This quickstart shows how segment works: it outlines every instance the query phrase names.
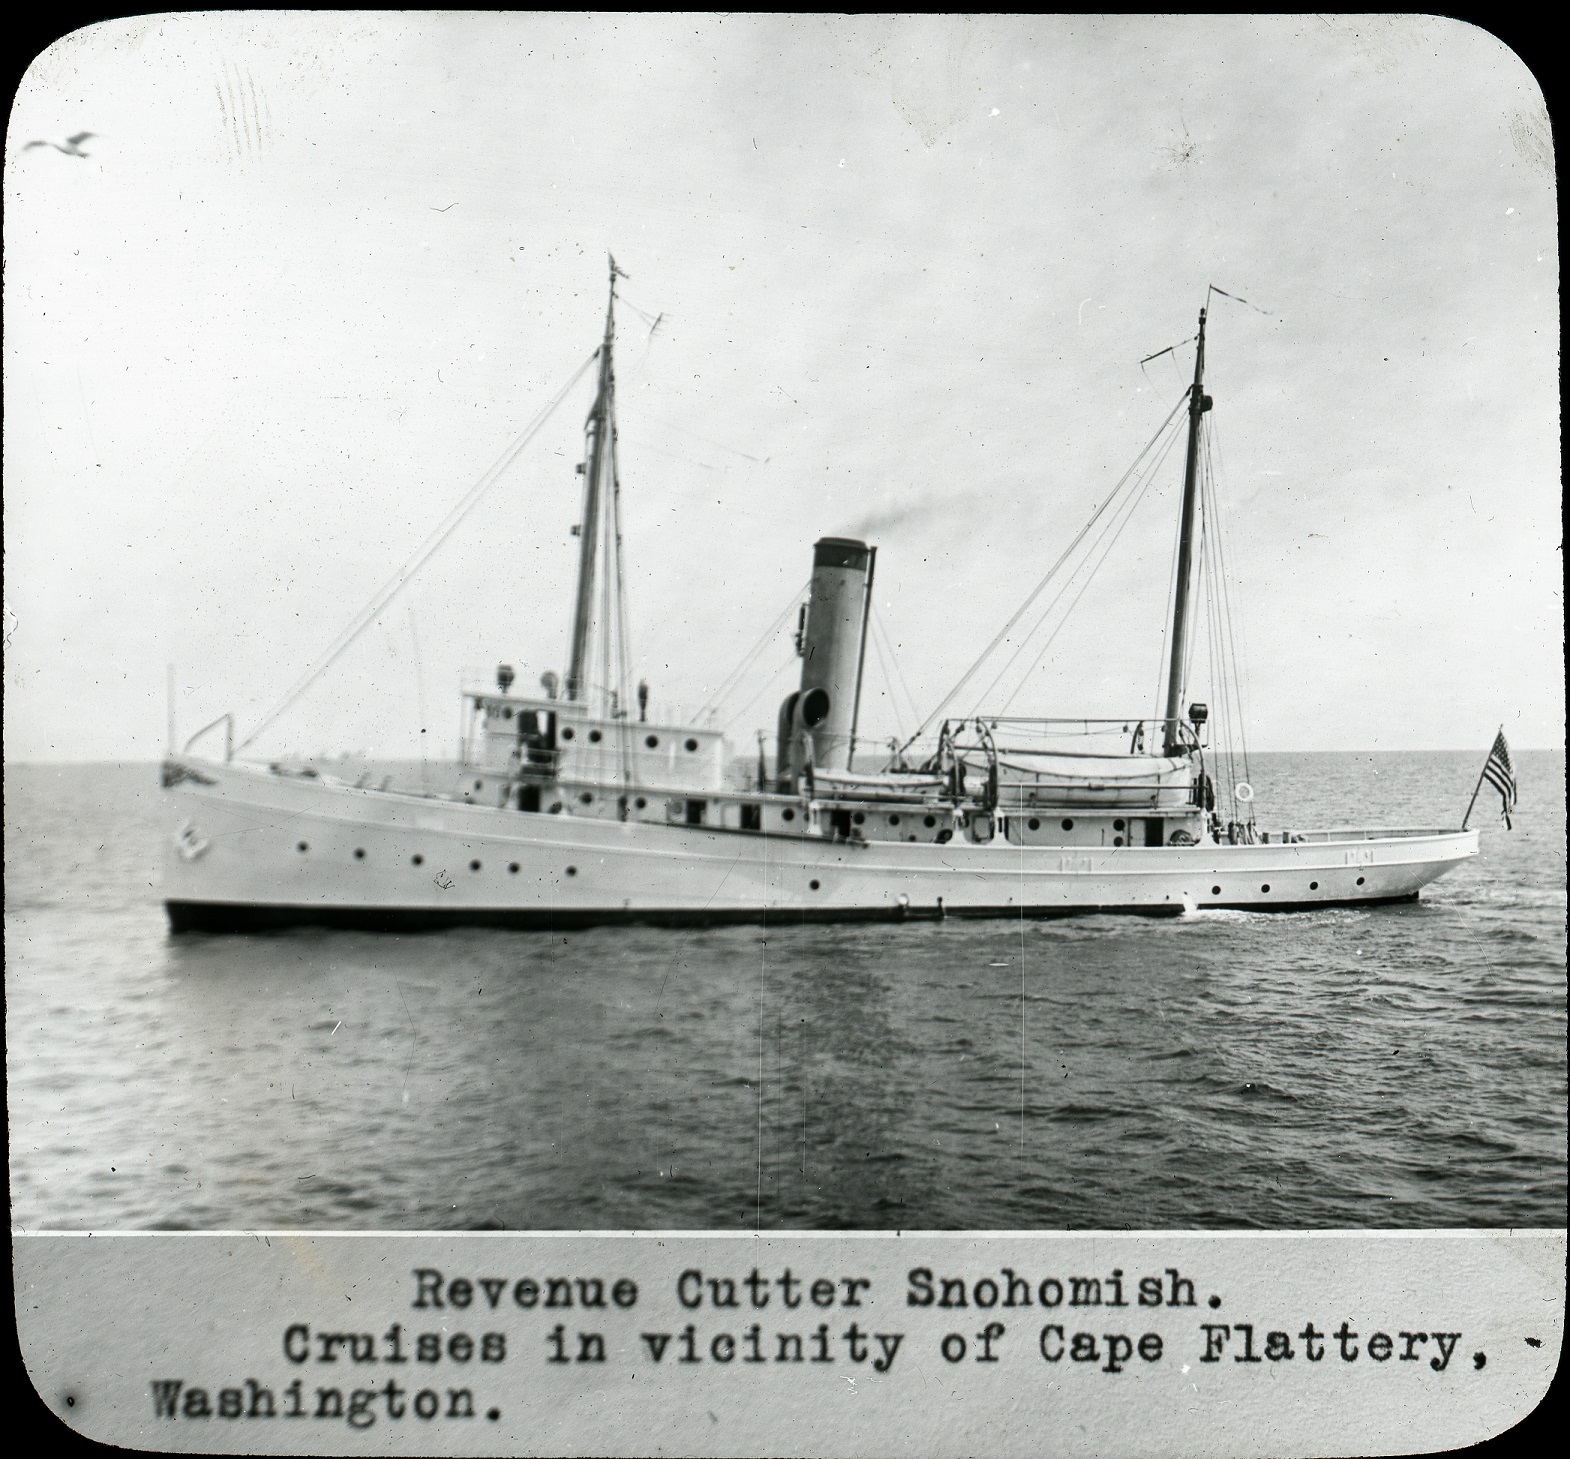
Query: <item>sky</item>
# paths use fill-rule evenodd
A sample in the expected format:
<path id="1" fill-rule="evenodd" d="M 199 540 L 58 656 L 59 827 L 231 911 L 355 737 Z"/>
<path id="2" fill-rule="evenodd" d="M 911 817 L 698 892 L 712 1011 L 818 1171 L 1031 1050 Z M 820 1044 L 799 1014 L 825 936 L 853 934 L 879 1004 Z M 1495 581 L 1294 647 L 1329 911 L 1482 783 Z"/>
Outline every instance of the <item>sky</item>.
<path id="1" fill-rule="evenodd" d="M 208 13 L 117 19 L 67 35 L 34 61 L 16 97 L 5 145 L 5 753 L 8 761 L 156 759 L 168 740 L 170 664 L 178 739 L 231 711 L 242 739 L 590 355 L 604 319 L 607 252 L 626 273 L 618 343 L 619 439 L 633 663 L 661 713 L 702 706 L 806 582 L 817 536 L 860 535 L 880 549 L 862 731 L 895 736 L 938 703 L 1101 502 L 1183 393 L 1209 284 L 1250 302 L 1211 298 L 1207 356 L 1250 745 L 1261 750 L 1487 748 L 1498 725 L 1521 748 L 1564 742 L 1556 205 L 1550 124 L 1530 69 L 1486 31 L 1435 17 L 957 17 Z M 412 584 L 253 751 L 451 754 L 461 675 L 512 663 L 525 690 L 568 655 L 587 378 Z M 1016 714 L 1151 715 L 1155 702 L 1182 462 L 1178 452 L 1011 707 Z M 742 753 L 794 683 L 788 626 L 719 707 Z M 83 158 L 47 145 L 88 130 Z"/>

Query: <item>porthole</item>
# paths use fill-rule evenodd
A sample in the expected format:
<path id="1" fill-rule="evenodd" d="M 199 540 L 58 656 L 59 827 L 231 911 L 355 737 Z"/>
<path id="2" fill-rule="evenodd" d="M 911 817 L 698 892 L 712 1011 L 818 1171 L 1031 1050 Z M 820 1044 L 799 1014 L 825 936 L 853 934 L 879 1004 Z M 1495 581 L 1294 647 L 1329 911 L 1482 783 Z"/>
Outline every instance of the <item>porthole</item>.
<path id="1" fill-rule="evenodd" d="M 1310 884 L 1310 890 L 1318 890 L 1320 884 L 1316 881 L 1312 881 Z"/>
<path id="2" fill-rule="evenodd" d="M 510 874 L 517 874 L 520 869 L 519 863 L 513 862 L 508 864 L 508 870 Z"/>
<path id="3" fill-rule="evenodd" d="M 1116 831 L 1123 831 L 1126 827 L 1126 821 L 1120 818 L 1113 821 L 1113 829 Z"/>
<path id="4" fill-rule="evenodd" d="M 508 708 L 504 708 L 503 715 L 504 720 L 512 720 L 512 711 L 510 707 Z"/>
<path id="5" fill-rule="evenodd" d="M 636 798 L 634 803 L 636 808 L 640 810 L 646 808 L 647 802 L 645 798 L 640 796 Z"/>
<path id="6" fill-rule="evenodd" d="M 817 890 L 820 888 L 820 881 L 814 879 L 809 882 L 810 889 Z"/>
<path id="7" fill-rule="evenodd" d="M 483 789 L 483 780 L 476 780 L 474 784 L 474 790 L 478 792 Z"/>
<path id="8" fill-rule="evenodd" d="M 888 817 L 890 826 L 898 826 L 900 823 L 900 817 L 897 815 L 891 815 Z"/>
<path id="9" fill-rule="evenodd" d="M 789 822 L 795 820 L 795 813 L 793 809 L 787 808 L 782 812 L 782 820 Z"/>
<path id="10" fill-rule="evenodd" d="M 1359 876 L 1356 880 L 1356 884 L 1360 886 L 1365 883 L 1365 877 Z"/>
<path id="11" fill-rule="evenodd" d="M 1260 889 L 1262 893 L 1270 893 L 1270 884 L 1262 884 Z"/>
<path id="12" fill-rule="evenodd" d="M 852 820 L 854 824 L 863 824 L 865 820 L 865 814 L 860 811 L 853 813 Z"/>
<path id="13" fill-rule="evenodd" d="M 580 803 L 587 805 L 592 804 L 594 798 L 591 792 L 586 791 L 581 793 L 579 797 Z"/>
<path id="14" fill-rule="evenodd" d="M 923 823 L 925 827 L 930 828 L 935 827 L 936 823 L 936 818 L 930 814 L 923 817 Z"/>
<path id="15" fill-rule="evenodd" d="M 657 748 L 659 744 L 659 739 L 657 735 L 651 734 L 646 736 L 645 741 L 646 747 L 651 750 Z"/>
<path id="16" fill-rule="evenodd" d="M 469 864 L 469 869 L 473 872 L 478 872 L 481 868 L 482 863 L 478 860 L 472 860 Z"/>
<path id="17" fill-rule="evenodd" d="M 599 743 L 603 737 L 599 730 L 595 729 L 589 731 L 588 738 L 591 743 Z"/>
<path id="18" fill-rule="evenodd" d="M 558 801 L 551 804 L 549 810 L 551 814 L 558 814 L 562 812 L 563 808 L 562 803 Z"/>
<path id="19" fill-rule="evenodd" d="M 308 842 L 300 841 L 297 845 L 297 849 L 301 854 L 308 852 L 309 848 Z"/>
<path id="20" fill-rule="evenodd" d="M 1220 886 L 1212 886 L 1212 895 L 1221 896 L 1222 889 Z"/>
<path id="21" fill-rule="evenodd" d="M 1033 817 L 1028 819 L 1027 824 L 1029 830 L 1036 831 L 1040 829 L 1040 819 Z"/>
<path id="22" fill-rule="evenodd" d="M 366 854 L 364 848 L 356 848 L 353 854 L 355 859 L 359 860 L 363 860 Z"/>
<path id="23" fill-rule="evenodd" d="M 573 877 L 577 875 L 577 870 L 576 866 L 569 865 L 566 869 L 566 873 L 569 877 Z"/>
<path id="24" fill-rule="evenodd" d="M 1113 843 L 1115 847 L 1121 847 L 1124 843 L 1124 838 L 1121 836 L 1115 836 Z"/>
<path id="25" fill-rule="evenodd" d="M 685 742 L 685 749 L 689 752 L 696 752 L 699 747 L 699 742 L 694 738 L 688 738 Z"/>
<path id="26" fill-rule="evenodd" d="M 563 728 L 561 732 L 561 736 L 564 741 L 572 741 L 575 737 L 575 730 L 569 726 Z"/>
<path id="27" fill-rule="evenodd" d="M 417 853 L 411 856 L 411 861 L 413 865 L 418 866 L 422 865 L 424 860 L 423 855 Z"/>
<path id="28" fill-rule="evenodd" d="M 1071 819 L 1064 819 L 1061 824 L 1062 829 L 1066 831 L 1072 830 L 1074 826 L 1074 821 Z"/>

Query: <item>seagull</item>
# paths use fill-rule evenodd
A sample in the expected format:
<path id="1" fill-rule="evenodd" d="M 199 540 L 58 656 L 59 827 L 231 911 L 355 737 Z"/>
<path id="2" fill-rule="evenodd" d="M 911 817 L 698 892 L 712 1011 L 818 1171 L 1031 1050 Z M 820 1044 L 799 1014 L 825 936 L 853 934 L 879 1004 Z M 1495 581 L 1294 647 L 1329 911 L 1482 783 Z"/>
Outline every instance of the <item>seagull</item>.
<path id="1" fill-rule="evenodd" d="M 43 140 L 33 140 L 26 144 L 22 150 L 29 150 L 35 147 L 52 146 L 64 154 L 84 158 L 90 156 L 79 148 L 81 143 L 98 135 L 88 131 L 84 131 L 67 138 L 65 144 Z"/>

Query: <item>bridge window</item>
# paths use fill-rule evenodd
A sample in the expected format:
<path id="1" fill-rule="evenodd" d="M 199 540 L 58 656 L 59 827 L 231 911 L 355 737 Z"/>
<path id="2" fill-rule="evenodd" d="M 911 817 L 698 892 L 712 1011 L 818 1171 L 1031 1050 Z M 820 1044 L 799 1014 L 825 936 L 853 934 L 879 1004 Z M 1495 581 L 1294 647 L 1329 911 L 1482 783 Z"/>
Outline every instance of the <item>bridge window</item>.
<path id="1" fill-rule="evenodd" d="M 602 738 L 601 731 L 594 729 L 589 731 L 588 737 L 591 743 L 599 743 Z"/>
<path id="2" fill-rule="evenodd" d="M 699 747 L 699 743 L 697 739 L 693 738 L 688 738 L 685 742 L 685 749 L 689 752 L 696 752 Z"/>
<path id="3" fill-rule="evenodd" d="M 651 734 L 646 736 L 645 741 L 646 747 L 652 750 L 658 747 L 659 743 L 659 739 L 657 735 Z"/>

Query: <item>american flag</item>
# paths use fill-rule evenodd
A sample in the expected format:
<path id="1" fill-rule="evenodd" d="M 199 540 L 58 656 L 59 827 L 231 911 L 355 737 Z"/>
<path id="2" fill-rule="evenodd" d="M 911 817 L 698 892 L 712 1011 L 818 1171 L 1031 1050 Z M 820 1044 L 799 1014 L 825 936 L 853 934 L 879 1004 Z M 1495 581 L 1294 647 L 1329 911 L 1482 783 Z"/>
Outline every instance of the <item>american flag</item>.
<path id="1" fill-rule="evenodd" d="M 1501 730 L 1497 735 L 1481 776 L 1498 790 L 1502 798 L 1502 816 L 1508 829 L 1512 829 L 1511 813 L 1517 802 L 1517 786 L 1508 746 Z"/>

